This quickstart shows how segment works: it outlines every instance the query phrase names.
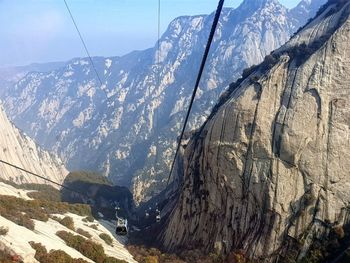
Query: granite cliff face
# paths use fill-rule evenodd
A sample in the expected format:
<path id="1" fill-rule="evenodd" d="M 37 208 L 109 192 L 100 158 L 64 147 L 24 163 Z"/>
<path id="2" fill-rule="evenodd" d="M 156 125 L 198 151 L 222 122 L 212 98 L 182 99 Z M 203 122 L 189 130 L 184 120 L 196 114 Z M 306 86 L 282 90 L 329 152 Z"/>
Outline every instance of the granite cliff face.
<path id="1" fill-rule="evenodd" d="M 23 168 L 59 183 L 63 183 L 63 181 L 68 172 L 65 168 L 62 161 L 58 157 L 43 150 L 30 138 L 18 130 L 8 119 L 0 104 L 0 159 Z M 18 184 L 31 183 L 46 184 L 47 182 L 37 177 L 25 173 L 4 164 L 0 163 L 0 178 L 6 180 L 12 181 Z M 52 186 L 57 187 L 57 184 Z"/>
<path id="2" fill-rule="evenodd" d="M 186 108 L 188 104 L 213 17 L 212 15 L 187 16 L 176 18 L 170 25 L 159 41 L 160 51 L 155 47 L 142 51 L 130 53 L 122 57 L 94 58 L 94 62 L 103 82 L 101 87 L 87 59 L 74 59 L 63 67 L 49 73 L 30 73 L 2 96 L 6 110 L 15 124 L 39 142 L 42 146 L 55 152 L 67 162 L 67 167 L 72 170 L 81 169 L 102 172 L 117 184 L 130 186 L 137 202 L 148 199 L 164 188 L 167 176 Z M 302 1 L 295 9 L 289 10 L 274 0 L 246 0 L 236 9 L 228 8 L 223 11 L 197 97 L 188 129 L 198 128 L 205 120 L 220 94 L 229 83 L 239 77 L 245 67 L 261 62 L 266 55 L 286 42 L 292 34 L 316 12 L 315 6 L 321 5 L 325 0 Z"/>
<path id="3" fill-rule="evenodd" d="M 238 83 L 232 84 L 207 121 L 191 140 L 185 149 L 183 181 L 177 203 L 170 215 L 167 226 L 161 236 L 165 247 L 169 250 L 188 248 L 200 248 L 207 252 L 215 250 L 225 254 L 240 248 L 251 259 L 282 260 L 289 243 L 296 241 L 303 245 L 295 257 L 301 259 L 315 237 L 320 237 L 334 227 L 350 223 L 350 206 L 350 74 L 350 3 L 346 1 L 331 1 L 318 16 L 285 45 L 266 58 L 263 64 L 251 70 L 249 76 Z"/>

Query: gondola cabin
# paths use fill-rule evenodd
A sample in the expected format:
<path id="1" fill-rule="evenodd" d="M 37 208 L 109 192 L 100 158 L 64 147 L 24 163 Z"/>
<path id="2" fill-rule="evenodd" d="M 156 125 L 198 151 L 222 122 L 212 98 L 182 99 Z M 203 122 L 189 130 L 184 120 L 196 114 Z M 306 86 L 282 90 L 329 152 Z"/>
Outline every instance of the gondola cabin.
<path id="1" fill-rule="evenodd" d="M 160 212 L 157 208 L 156 210 L 156 221 L 158 224 L 161 220 Z"/>
<path id="2" fill-rule="evenodd" d="M 128 228 L 127 219 L 117 218 L 116 223 L 116 234 L 119 235 L 124 236 L 128 234 Z"/>

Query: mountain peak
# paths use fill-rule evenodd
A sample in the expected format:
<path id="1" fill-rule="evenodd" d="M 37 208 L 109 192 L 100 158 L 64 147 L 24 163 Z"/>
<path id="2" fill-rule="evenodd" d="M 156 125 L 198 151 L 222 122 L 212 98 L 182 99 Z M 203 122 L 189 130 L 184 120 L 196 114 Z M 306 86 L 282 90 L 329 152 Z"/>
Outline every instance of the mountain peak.
<path id="1" fill-rule="evenodd" d="M 244 0 L 238 8 L 240 11 L 249 14 L 253 13 L 256 11 L 271 5 L 282 5 L 277 1 L 279 0 Z"/>
<path id="2" fill-rule="evenodd" d="M 240 6 L 242 8 L 254 11 L 259 9 L 267 5 L 272 3 L 273 4 L 281 4 L 277 1 L 279 0 L 244 0 Z"/>
<path id="3" fill-rule="evenodd" d="M 301 26 L 306 23 L 308 17 L 314 17 L 317 12 L 321 6 L 327 2 L 327 0 L 302 0 L 296 7 L 290 10 L 291 17 L 300 21 L 301 23 L 300 27 Z"/>

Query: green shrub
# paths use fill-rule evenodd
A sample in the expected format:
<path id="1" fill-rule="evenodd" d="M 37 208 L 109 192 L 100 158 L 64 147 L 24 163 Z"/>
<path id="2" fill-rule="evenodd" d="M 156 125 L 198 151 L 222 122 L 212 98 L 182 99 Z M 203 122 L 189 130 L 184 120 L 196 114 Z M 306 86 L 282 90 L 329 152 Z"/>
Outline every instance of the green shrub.
<path id="1" fill-rule="evenodd" d="M 74 231 L 75 227 L 74 229 L 74 222 L 72 218 L 68 216 L 66 216 L 58 222 L 62 223 L 61 224 Z"/>
<path id="2" fill-rule="evenodd" d="M 62 218 L 55 216 L 50 216 L 50 218 L 58 222 L 64 226 L 74 231 L 75 231 L 74 224 L 74 222 L 72 218 L 68 216 L 66 216 L 63 218 Z"/>
<path id="3" fill-rule="evenodd" d="M 184 260 L 175 255 L 162 253 L 162 252 L 155 248 L 149 248 L 142 246 L 128 245 L 127 247 L 128 251 L 132 254 L 135 260 L 141 263 L 149 262 L 153 262 L 149 260 L 159 260 L 154 262 L 158 262 L 177 263 L 194 262 L 204 262 L 200 260 L 196 261 L 193 261 L 193 257 L 188 259 L 191 259 L 189 260 Z"/>
<path id="4" fill-rule="evenodd" d="M 113 239 L 110 237 L 111 236 L 105 233 L 101 233 L 99 236 L 101 239 L 105 241 L 105 243 L 111 246 L 112 246 L 113 242 Z"/>
<path id="5" fill-rule="evenodd" d="M 158 262 L 158 257 L 156 256 L 147 256 L 145 259 L 145 263 L 158 263 L 159 261 Z"/>
<path id="6" fill-rule="evenodd" d="M 0 262 L 3 263 L 13 263 L 14 261 L 13 262 L 13 257 L 8 251 L 4 250 L 0 250 Z"/>
<path id="7" fill-rule="evenodd" d="M 80 236 L 71 234 L 67 232 L 63 231 L 60 231 L 56 233 L 62 240 L 64 240 L 67 245 L 75 249 L 81 253 L 85 256 L 91 259 L 96 262 L 100 263 L 101 262 L 102 263 L 105 256 L 104 255 L 104 250 L 102 246 L 102 245 L 97 244 Z"/>
<path id="8" fill-rule="evenodd" d="M 7 234 L 9 230 L 8 227 L 1 226 L 0 229 L 0 235 L 6 235 Z"/>
<path id="9" fill-rule="evenodd" d="M 84 230 L 80 228 L 79 227 L 76 231 L 77 233 L 86 237 L 87 238 L 91 238 L 92 236 L 89 232 Z"/>
<path id="10" fill-rule="evenodd" d="M 63 214 L 68 212 L 82 216 L 91 216 L 91 210 L 90 206 L 83 204 L 71 204 L 64 202 L 55 202 L 40 200 L 32 200 L 38 202 L 40 206 L 42 206 L 47 214 Z"/>
<path id="11" fill-rule="evenodd" d="M 67 245 L 75 249 L 88 258 L 98 263 L 112 262 L 114 261 L 111 260 L 115 260 L 114 262 L 126 262 L 106 256 L 104 252 L 103 246 L 92 241 L 84 238 L 78 235 L 74 235 L 70 233 L 63 231 L 59 231 L 55 234 L 58 236 L 63 240 L 64 240 Z"/>
<path id="12" fill-rule="evenodd" d="M 21 226 L 25 227 L 30 230 L 34 230 L 35 226 L 35 224 L 33 220 L 26 214 L 24 214 L 21 212 L 14 210 L 6 210 L 6 208 L 2 207 L 0 207 L 0 215 L 9 220 Z"/>
<path id="13" fill-rule="evenodd" d="M 30 190 L 34 190 L 37 192 L 31 192 L 27 194 L 30 198 L 37 199 L 46 200 L 60 202 L 61 200 L 61 195 L 59 190 L 50 185 L 44 184 L 24 183 L 26 184 L 17 184 L 12 181 L 8 180 L 0 179 L 0 182 L 10 185 L 18 189 Z"/>
<path id="14" fill-rule="evenodd" d="M 84 263 L 88 262 L 80 258 L 78 259 L 73 258 L 62 250 L 52 250 L 48 253 L 45 247 L 40 243 L 38 243 L 30 242 L 30 244 L 35 251 L 36 249 L 35 260 L 36 258 L 39 262 L 48 263 Z"/>
<path id="15" fill-rule="evenodd" d="M 88 205 L 80 204 L 70 204 L 63 202 L 56 202 L 45 200 L 26 200 L 19 198 L 11 196 L 0 196 L 0 213 L 10 213 L 13 211 L 24 212 L 30 218 L 46 222 L 48 219 L 48 214 L 63 214 L 68 212 L 82 216 L 91 216 L 91 209 Z"/>
<path id="16" fill-rule="evenodd" d="M 78 181 L 89 183 L 98 184 L 112 185 L 108 179 L 104 176 L 100 174 L 94 172 L 84 171 L 73 171 L 66 176 L 64 183 L 67 184 Z"/>
<path id="17" fill-rule="evenodd" d="M 88 226 L 91 228 L 96 230 L 100 230 L 98 228 L 98 225 L 97 224 L 93 224 Z"/>
<path id="18" fill-rule="evenodd" d="M 0 215 L 17 224 L 25 227 L 31 230 L 34 230 L 34 224 L 33 219 L 45 222 L 48 221 L 49 214 L 63 214 L 68 212 L 82 216 L 91 216 L 91 209 L 88 205 L 78 204 L 70 204 L 62 202 L 56 202 L 45 200 L 26 200 L 19 198 L 11 196 L 4 196 L 0 195 Z"/>
<path id="19" fill-rule="evenodd" d="M 82 220 L 85 222 L 94 222 L 94 220 L 95 220 L 93 216 L 88 216 Z"/>
<path id="20" fill-rule="evenodd" d="M 27 216 L 19 213 L 16 218 L 15 216 L 13 219 L 15 223 L 21 226 L 25 227 L 30 230 L 34 230 L 35 229 L 35 225 L 34 221 Z"/>
<path id="21" fill-rule="evenodd" d="M 25 217 L 30 219 L 35 219 L 37 220 L 46 222 L 48 220 L 48 216 L 44 213 L 42 208 L 36 203 L 36 200 L 26 200 L 19 198 L 18 198 L 11 196 L 0 196 L 0 214 L 5 216 L 6 218 L 6 215 L 14 215 L 19 218 L 19 214 L 23 215 L 23 213 L 25 213 Z"/>
<path id="22" fill-rule="evenodd" d="M 47 189 L 39 191 L 27 193 L 27 194 L 30 198 L 42 200 L 57 202 L 61 202 L 61 196 L 60 192 L 56 189 L 52 187 L 51 189 Z"/>

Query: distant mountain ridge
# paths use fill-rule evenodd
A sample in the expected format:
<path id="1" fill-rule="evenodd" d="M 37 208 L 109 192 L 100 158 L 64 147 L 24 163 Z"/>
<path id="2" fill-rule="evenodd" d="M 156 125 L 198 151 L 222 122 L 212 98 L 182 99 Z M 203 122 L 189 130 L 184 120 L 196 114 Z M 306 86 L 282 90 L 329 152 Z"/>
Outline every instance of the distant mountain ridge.
<path id="1" fill-rule="evenodd" d="M 160 65 L 157 65 L 158 52 L 157 46 L 143 51 L 136 51 L 121 57 L 102 58 L 98 57 L 93 58 L 103 83 L 101 88 L 87 59 L 76 59 L 69 62 L 63 67 L 48 73 L 31 73 L 17 83 L 15 87 L 2 96 L 6 110 L 14 122 L 47 149 L 53 150 L 66 160 L 68 169 L 78 169 L 102 171 L 116 183 L 131 187 L 136 202 L 146 200 L 164 187 L 167 175 L 184 114 L 194 83 L 214 14 L 189 17 L 185 16 L 173 20 L 159 41 L 160 49 Z M 294 9 L 289 10 L 274 0 L 246 0 L 236 9 L 227 8 L 223 11 L 193 109 L 189 129 L 195 129 L 203 123 L 220 94 L 230 82 L 238 78 L 244 68 L 261 62 L 266 55 L 286 42 L 295 31 L 314 15 L 318 6 L 325 2 L 321 0 L 308 1 L 304 0 Z M 160 68 L 160 84 L 157 75 Z"/>
<path id="2" fill-rule="evenodd" d="M 4 94 L 7 90 L 12 88 L 15 84 L 17 82 L 30 72 L 48 72 L 56 69 L 61 67 L 66 63 L 64 62 L 52 62 L 48 63 L 33 63 L 29 65 L 25 66 L 16 66 L 0 67 L 0 94 Z"/>

